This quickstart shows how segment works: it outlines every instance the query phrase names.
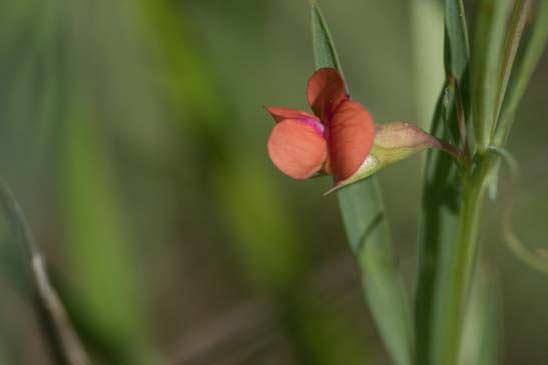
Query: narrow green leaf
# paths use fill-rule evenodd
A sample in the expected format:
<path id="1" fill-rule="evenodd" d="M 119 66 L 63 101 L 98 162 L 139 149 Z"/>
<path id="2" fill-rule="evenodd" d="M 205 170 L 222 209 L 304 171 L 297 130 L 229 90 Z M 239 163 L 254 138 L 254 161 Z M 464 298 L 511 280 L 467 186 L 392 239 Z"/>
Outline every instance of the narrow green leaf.
<path id="1" fill-rule="evenodd" d="M 422 200 L 422 211 L 419 229 L 418 242 L 418 273 L 415 303 L 415 318 L 416 364 L 429 364 L 434 316 L 436 286 L 436 282 L 440 269 L 438 264 L 441 256 L 441 244 L 453 241 L 457 230 L 459 204 L 458 197 L 458 173 L 457 169 L 449 155 L 433 150 L 428 152 L 425 175 L 425 182 Z M 450 134 L 444 123 L 449 102 L 448 88 L 444 88 L 441 95 L 434 115 L 431 133 L 441 138 L 447 138 Z"/>
<path id="2" fill-rule="evenodd" d="M 496 122 L 498 88 L 501 66 L 501 60 L 503 53 L 503 44 L 506 31 L 508 16 L 511 10 L 512 2 L 508 0 L 480 0 L 477 7 L 476 14 L 475 30 L 472 48 L 471 73 L 472 107 L 473 112 L 474 128 L 476 135 L 476 144 L 479 150 L 483 151 L 490 143 L 491 133 Z"/>
<path id="3" fill-rule="evenodd" d="M 519 0 L 515 2 L 511 18 L 509 27 L 503 49 L 503 58 L 501 63 L 495 108 L 495 123 L 491 132 L 492 134 L 496 129 L 499 116 L 512 70 L 514 66 L 515 59 L 530 10 L 532 6 L 532 0 Z"/>
<path id="4" fill-rule="evenodd" d="M 410 312 L 401 279 L 395 265 L 390 245 L 389 229 L 385 215 L 379 187 L 375 177 L 372 177 L 344 188 L 337 193 L 342 216 L 349 244 L 357 256 L 361 270 L 365 296 L 382 337 L 396 364 L 411 364 L 413 347 Z"/>
<path id="5" fill-rule="evenodd" d="M 473 174 L 463 179 L 462 193 L 458 194 L 461 205 L 459 209 L 458 229 L 453 239 L 442 243 L 438 265 L 438 276 L 436 290 L 432 339 L 431 364 L 457 365 L 461 346 L 463 322 L 466 315 L 466 310 L 477 257 L 479 220 L 485 191 L 483 187 L 486 176 L 493 162 L 489 159 L 480 161 Z"/>
<path id="6" fill-rule="evenodd" d="M 518 106 L 526 90 L 532 75 L 546 47 L 548 40 L 548 1 L 537 1 L 536 15 L 532 24 L 529 37 L 520 48 L 516 59 L 516 63 L 510 81 L 510 86 L 505 98 L 498 127 L 495 133 L 494 144 L 502 148 L 514 121 Z"/>
<path id="7" fill-rule="evenodd" d="M 365 295 L 381 335 L 393 359 L 396 364 L 411 364 L 413 347 L 410 312 L 406 299 L 401 279 L 395 267 L 390 245 L 389 231 L 383 207 L 379 188 L 375 177 L 371 177 L 362 181 L 347 187 L 337 193 L 342 216 L 350 246 L 357 256 L 362 272 L 362 276 Z M 340 65 L 336 51 L 325 21 L 317 4 L 311 0 L 313 45 L 316 67 L 337 67 L 340 71 Z"/>
<path id="8" fill-rule="evenodd" d="M 342 75 L 343 72 L 339 58 L 335 48 L 333 40 L 321 10 L 315 0 L 310 0 L 311 12 L 311 22 L 313 46 L 314 58 L 316 68 L 329 67 L 337 68 Z"/>
<path id="9" fill-rule="evenodd" d="M 29 295 L 31 302 L 35 300 L 44 320 L 42 324 L 54 352 L 59 358 L 58 360 L 65 362 L 70 365 L 83 365 L 91 363 L 86 352 L 56 291 L 50 281 L 43 256 L 40 248 L 36 242 L 21 207 L 4 182 L 0 180 L 0 205 L 4 211 L 10 227 L 13 232 L 12 242 L 20 248 L 20 253 L 25 257 L 18 261 L 24 265 L 20 272 L 28 273 L 26 285 L 20 288 Z M 33 291 L 28 291 L 29 285 Z"/>
<path id="10" fill-rule="evenodd" d="M 503 49 L 503 55 L 500 67 L 496 98 L 495 109 L 494 123 L 490 132 L 490 139 L 492 139 L 491 145 L 502 146 L 497 144 L 496 137 L 496 133 L 500 123 L 499 119 L 511 74 L 513 69 L 516 57 L 528 16 L 532 6 L 532 0 L 520 0 L 515 2 Z M 496 199 L 499 173 L 500 167 L 498 163 L 491 173 L 488 184 L 489 195 L 492 200 Z M 499 143 L 503 143 L 501 140 Z"/>
<path id="11" fill-rule="evenodd" d="M 441 258 L 441 244 L 453 242 L 457 230 L 459 202 L 459 176 L 457 167 L 448 155 L 433 150 L 428 152 L 425 174 L 425 182 L 422 203 L 422 213 L 418 239 L 418 273 L 415 303 L 415 323 L 416 355 L 415 364 L 429 364 L 433 337 L 435 301 L 438 288 L 436 280 L 440 271 L 439 262 Z M 458 135 L 458 126 L 455 113 L 455 96 L 454 79 L 465 90 L 467 86 L 465 76 L 470 56 L 466 21 L 462 1 L 445 0 L 445 42 L 444 46 L 446 83 L 440 94 L 432 122 L 431 133 L 438 138 L 447 140 Z"/>
<path id="12" fill-rule="evenodd" d="M 445 0 L 445 7 L 445 63 L 446 73 L 458 77 L 463 75 L 468 64 L 470 56 L 469 43 L 469 39 L 467 29 L 467 23 L 464 11 L 464 7 L 461 0 Z"/>
<path id="13" fill-rule="evenodd" d="M 501 304 L 503 299 L 500 292 L 500 284 L 499 279 L 495 273 L 489 271 L 487 268 L 480 265 L 477 274 L 478 279 L 474 284 L 465 320 L 462 347 L 459 364 L 494 365 L 499 364 L 499 346 L 501 342 L 502 330 L 501 312 L 502 308 Z"/>

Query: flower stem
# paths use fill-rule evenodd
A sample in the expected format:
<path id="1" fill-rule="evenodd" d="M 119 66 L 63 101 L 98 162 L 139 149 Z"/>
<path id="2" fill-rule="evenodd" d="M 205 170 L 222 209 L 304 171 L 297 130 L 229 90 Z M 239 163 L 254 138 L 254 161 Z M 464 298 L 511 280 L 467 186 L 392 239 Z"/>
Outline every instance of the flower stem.
<path id="1" fill-rule="evenodd" d="M 493 158 L 487 155 L 481 157 L 472 173 L 464 177 L 464 189 L 462 197 L 462 205 L 460 210 L 458 231 L 455 244 L 448 248 L 442 258 L 443 266 L 440 281 L 440 293 L 439 304 L 437 308 L 437 335 L 434 340 L 438 342 L 433 363 L 437 364 L 454 365 L 458 363 L 462 333 L 462 327 L 466 306 L 468 302 L 473 273 L 476 266 L 476 259 L 478 248 L 478 229 L 485 188 L 485 182 L 493 163 Z"/>

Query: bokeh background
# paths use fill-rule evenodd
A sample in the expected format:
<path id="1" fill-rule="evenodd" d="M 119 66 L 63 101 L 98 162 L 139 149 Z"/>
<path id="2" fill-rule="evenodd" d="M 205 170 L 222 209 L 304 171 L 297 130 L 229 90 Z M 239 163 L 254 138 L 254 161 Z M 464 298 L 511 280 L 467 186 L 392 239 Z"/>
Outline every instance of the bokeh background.
<path id="1" fill-rule="evenodd" d="M 103 364 L 389 364 L 362 297 L 356 265 L 347 248 L 334 196 L 321 196 L 330 184 L 328 178 L 297 182 L 284 177 L 270 163 L 264 146 L 272 124 L 261 105 L 279 105 L 306 109 L 304 87 L 313 66 L 307 1 L 291 0 L 0 0 L 0 175 L 16 194 L 47 257 L 50 273 L 90 353 Z M 406 120 L 427 127 L 442 80 L 442 8 L 438 0 L 322 0 L 322 6 L 337 45 L 353 97 L 367 105 L 378 121 Z M 493 298 L 484 310 L 500 327 L 500 364 L 548 364 L 548 278 L 525 267 L 509 253 L 500 235 L 500 202 L 489 202 L 481 229 L 483 273 Z M 532 248 L 547 248 L 548 182 L 548 129 L 546 125 L 548 58 L 545 54 L 522 103 L 509 148 L 521 162 L 522 177 L 515 219 L 520 234 Z M 24 254 L 4 215 L 0 221 L 0 364 L 56 364 L 36 311 L 35 297 L 29 293 Z M 380 173 L 398 264 L 405 278 L 411 300 L 414 285 L 417 224 L 420 208 L 422 157 L 415 157 Z M 505 199 L 507 175 L 503 171 L 499 199 Z"/>

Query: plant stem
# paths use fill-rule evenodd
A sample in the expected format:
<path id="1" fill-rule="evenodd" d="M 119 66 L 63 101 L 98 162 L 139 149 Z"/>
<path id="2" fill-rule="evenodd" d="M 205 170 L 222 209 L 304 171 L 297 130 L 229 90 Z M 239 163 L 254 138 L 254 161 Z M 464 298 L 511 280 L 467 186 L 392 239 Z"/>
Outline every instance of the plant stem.
<path id="1" fill-rule="evenodd" d="M 46 269 L 46 265 L 40 248 L 36 242 L 21 207 L 11 191 L 0 178 L 0 209 L 3 209 L 15 231 L 18 242 L 23 248 L 27 256 L 25 260 L 28 264 L 34 290 L 37 300 L 37 306 L 44 318 L 43 326 L 48 336 L 47 340 L 51 342 L 52 348 L 57 360 L 70 365 L 85 365 L 92 364 L 65 308 L 50 280 Z"/>
<path id="2" fill-rule="evenodd" d="M 476 266 L 476 254 L 478 250 L 478 229 L 485 188 L 485 182 L 494 161 L 491 156 L 481 156 L 473 172 L 464 178 L 464 190 L 462 196 L 462 205 L 460 210 L 458 231 L 455 244 L 451 246 L 442 258 L 443 265 L 440 286 L 440 292 L 439 305 L 437 309 L 438 323 L 438 333 L 433 341 L 439 341 L 436 350 L 434 364 L 454 365 L 458 363 L 464 316 L 469 297 L 473 274 Z"/>

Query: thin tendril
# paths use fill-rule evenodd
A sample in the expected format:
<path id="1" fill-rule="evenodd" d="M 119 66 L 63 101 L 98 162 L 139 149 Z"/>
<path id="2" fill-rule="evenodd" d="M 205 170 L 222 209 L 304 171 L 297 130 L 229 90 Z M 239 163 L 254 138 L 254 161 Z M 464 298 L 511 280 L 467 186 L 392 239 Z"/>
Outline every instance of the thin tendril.
<path id="1" fill-rule="evenodd" d="M 487 151 L 494 153 L 498 156 L 505 162 L 509 169 L 510 175 L 510 192 L 507 197 L 507 201 L 503 211 L 503 235 L 510 250 L 523 262 L 530 267 L 541 272 L 548 274 L 548 257 L 544 255 L 542 250 L 532 251 L 522 242 L 515 232 L 513 225 L 512 217 L 515 204 L 515 199 L 519 177 L 519 168 L 516 159 L 507 151 L 501 148 L 490 146 Z"/>

